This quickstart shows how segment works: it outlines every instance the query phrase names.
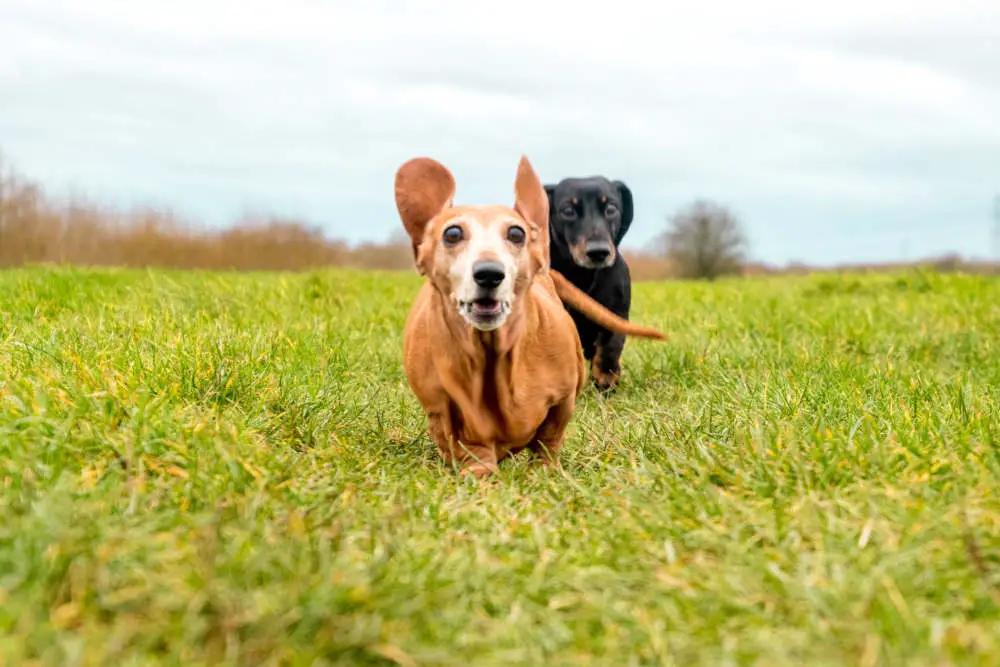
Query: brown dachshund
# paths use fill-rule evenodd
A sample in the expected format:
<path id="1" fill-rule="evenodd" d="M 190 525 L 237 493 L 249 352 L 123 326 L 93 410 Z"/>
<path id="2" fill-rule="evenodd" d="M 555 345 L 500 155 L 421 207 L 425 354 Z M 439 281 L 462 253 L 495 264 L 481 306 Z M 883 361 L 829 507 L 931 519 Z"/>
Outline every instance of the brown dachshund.
<path id="1" fill-rule="evenodd" d="M 660 332 L 633 324 L 613 314 L 549 268 L 549 205 L 546 193 L 527 158 L 522 156 L 516 175 L 514 208 L 501 205 L 452 206 L 456 182 L 446 166 L 424 156 L 407 161 L 398 169 L 395 180 L 396 206 L 410 239 L 418 272 L 427 277 L 407 318 L 404 333 L 404 367 L 408 382 L 427 415 L 429 433 L 446 462 L 460 464 L 465 472 L 482 478 L 496 471 L 498 462 L 525 447 L 539 455 L 544 465 L 555 463 L 578 396 L 586 384 L 586 368 L 576 326 L 561 301 L 567 302 L 605 328 L 636 337 L 664 339 Z"/>

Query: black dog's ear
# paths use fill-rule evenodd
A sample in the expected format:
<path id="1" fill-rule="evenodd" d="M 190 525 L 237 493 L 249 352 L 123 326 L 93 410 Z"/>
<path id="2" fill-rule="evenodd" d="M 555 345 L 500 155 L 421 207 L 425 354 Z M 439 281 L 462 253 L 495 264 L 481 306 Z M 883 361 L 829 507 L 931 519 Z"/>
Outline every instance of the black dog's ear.
<path id="1" fill-rule="evenodd" d="M 633 197 L 630 189 L 626 186 L 624 182 L 616 180 L 612 182 L 612 186 L 617 188 L 618 190 L 622 205 L 620 225 L 614 240 L 615 247 L 620 244 L 633 221 L 634 213 Z"/>
<path id="2" fill-rule="evenodd" d="M 555 210 L 555 204 L 554 199 L 555 191 L 557 186 L 554 184 L 547 184 L 543 186 L 548 200 L 549 206 L 549 211 L 550 219 Z"/>

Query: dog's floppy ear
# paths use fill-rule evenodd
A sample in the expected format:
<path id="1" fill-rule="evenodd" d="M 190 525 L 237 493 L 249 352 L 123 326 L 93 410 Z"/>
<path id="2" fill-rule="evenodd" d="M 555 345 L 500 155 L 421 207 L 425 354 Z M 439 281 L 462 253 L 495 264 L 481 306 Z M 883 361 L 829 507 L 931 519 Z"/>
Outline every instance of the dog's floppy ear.
<path id="1" fill-rule="evenodd" d="M 617 188 L 622 205 L 620 225 L 614 240 L 615 247 L 620 244 L 633 221 L 634 211 L 633 197 L 630 189 L 622 181 L 616 180 L 611 183 L 612 187 Z"/>
<path id="2" fill-rule="evenodd" d="M 456 187 L 455 179 L 446 167 L 433 159 L 425 157 L 418 157 L 405 162 L 397 171 L 395 178 L 395 202 L 403 225 L 410 237 L 415 261 L 417 257 L 417 250 L 423 239 L 424 231 L 427 223 L 442 211 L 452 205 Z"/>
<path id="3" fill-rule="evenodd" d="M 522 155 L 518 166 L 515 184 L 515 201 L 514 208 L 520 216 L 533 225 L 540 241 L 540 247 L 543 257 L 539 258 L 540 268 L 549 266 L 549 202 L 547 193 L 527 157 Z"/>
<path id="4" fill-rule="evenodd" d="M 546 194 L 549 202 L 549 216 L 551 217 L 555 210 L 555 203 L 554 199 L 555 193 L 557 186 L 556 184 L 545 184 L 544 189 Z"/>

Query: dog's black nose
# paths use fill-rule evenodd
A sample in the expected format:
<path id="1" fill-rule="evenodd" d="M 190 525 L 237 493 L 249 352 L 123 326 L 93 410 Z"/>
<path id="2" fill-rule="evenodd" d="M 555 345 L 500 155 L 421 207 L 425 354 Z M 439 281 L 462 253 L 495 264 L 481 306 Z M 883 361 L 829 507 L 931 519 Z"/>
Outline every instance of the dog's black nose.
<path id="1" fill-rule="evenodd" d="M 477 285 L 486 288 L 496 288 L 505 279 L 505 270 L 503 265 L 499 262 L 491 260 L 482 260 L 474 263 L 473 267 L 473 278 Z"/>
<path id="2" fill-rule="evenodd" d="M 611 254 L 611 248 L 608 243 L 601 241 L 593 241 L 587 243 L 585 247 L 586 256 L 591 261 L 598 264 L 604 263 Z"/>

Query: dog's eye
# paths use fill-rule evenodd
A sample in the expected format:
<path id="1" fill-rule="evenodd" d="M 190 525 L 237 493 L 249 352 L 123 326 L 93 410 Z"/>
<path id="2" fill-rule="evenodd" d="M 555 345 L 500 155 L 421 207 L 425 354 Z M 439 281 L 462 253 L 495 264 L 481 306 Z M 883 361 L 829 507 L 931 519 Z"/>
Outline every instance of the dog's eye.
<path id="1" fill-rule="evenodd" d="M 561 213 L 564 217 L 569 218 L 575 217 L 576 213 L 575 208 L 571 205 L 567 204 L 561 209 Z"/>
<path id="2" fill-rule="evenodd" d="M 618 212 L 617 207 L 613 204 L 610 203 L 606 205 L 605 211 L 605 215 L 609 217 L 612 216 Z"/>
<path id="3" fill-rule="evenodd" d="M 507 240 L 515 245 L 519 245 L 523 244 L 526 238 L 526 233 L 521 227 L 513 226 L 507 230 Z"/>
<path id="4" fill-rule="evenodd" d="M 446 228 L 443 233 L 443 239 L 446 245 L 452 246 L 462 241 L 464 236 L 463 230 L 460 226 L 454 225 Z"/>

